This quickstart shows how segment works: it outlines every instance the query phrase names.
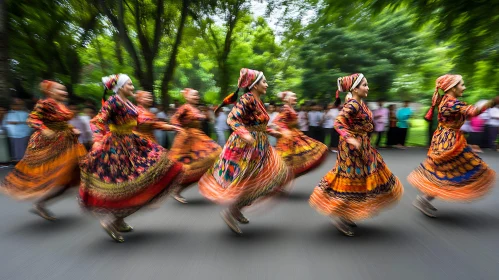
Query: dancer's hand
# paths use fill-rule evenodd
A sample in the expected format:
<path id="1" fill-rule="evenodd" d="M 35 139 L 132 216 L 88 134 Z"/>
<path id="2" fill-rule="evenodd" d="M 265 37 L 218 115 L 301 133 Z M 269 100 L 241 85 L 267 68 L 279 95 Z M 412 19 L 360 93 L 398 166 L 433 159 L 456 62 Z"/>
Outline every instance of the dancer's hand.
<path id="1" fill-rule="evenodd" d="M 49 138 L 49 139 L 54 137 L 55 133 L 53 130 L 49 129 L 43 129 L 41 133 L 47 138 Z"/>
<path id="2" fill-rule="evenodd" d="M 102 145 L 102 143 L 100 142 L 94 142 L 92 146 L 92 149 L 97 149 L 101 147 Z"/>
<path id="3" fill-rule="evenodd" d="M 281 131 L 282 136 L 286 138 L 291 138 L 292 136 L 292 134 L 290 130 L 283 130 L 285 131 Z"/>
<path id="4" fill-rule="evenodd" d="M 241 138 L 246 142 L 249 144 L 253 144 L 255 141 L 255 140 L 250 133 L 245 134 L 241 135 Z"/>
<path id="5" fill-rule="evenodd" d="M 361 145 L 359 141 L 355 138 L 349 138 L 345 141 L 348 143 L 352 145 L 357 149 L 359 149 Z"/>
<path id="6" fill-rule="evenodd" d="M 81 134 L 81 131 L 79 129 L 75 128 L 72 129 L 74 130 L 72 130 L 74 134 L 79 135 Z"/>

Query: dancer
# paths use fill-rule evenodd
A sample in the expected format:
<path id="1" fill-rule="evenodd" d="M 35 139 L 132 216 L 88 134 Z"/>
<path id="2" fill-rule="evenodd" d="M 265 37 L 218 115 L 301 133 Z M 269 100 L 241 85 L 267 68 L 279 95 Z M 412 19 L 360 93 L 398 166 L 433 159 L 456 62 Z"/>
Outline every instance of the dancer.
<path id="1" fill-rule="evenodd" d="M 438 127 L 433 136 L 426 160 L 407 177 L 409 182 L 424 194 L 417 197 L 413 204 L 416 208 L 429 217 L 436 217 L 436 209 L 430 202 L 435 198 L 452 201 L 471 201 L 482 197 L 491 190 L 494 184 L 495 174 L 473 151 L 467 142 L 460 128 L 467 118 L 476 116 L 499 103 L 499 96 L 479 107 L 468 105 L 458 99 L 463 93 L 466 88 L 461 75 L 446 74 L 436 79 L 436 86 L 432 100 L 432 105 L 425 117 L 428 121 L 432 117 L 434 108 L 438 108 Z M 440 97 L 439 90 L 443 91 L 444 95 Z"/>
<path id="2" fill-rule="evenodd" d="M 107 90 L 113 90 L 114 94 L 105 102 L 97 116 L 91 120 L 91 125 L 94 135 L 94 146 L 82 163 L 81 170 L 80 202 L 82 206 L 98 216 L 102 226 L 109 235 L 117 242 L 124 242 L 124 238 L 118 233 L 132 231 L 134 229 L 122 220 L 144 206 L 157 202 L 159 198 L 164 196 L 181 181 L 182 165 L 169 159 L 168 154 L 165 149 L 153 142 L 137 135 L 132 131 L 139 121 L 137 109 L 127 98 L 133 95 L 134 88 L 131 79 L 126 75 L 120 74 L 102 78 L 105 87 L 104 96 Z"/>
<path id="3" fill-rule="evenodd" d="M 166 123 L 158 120 L 155 114 L 150 111 L 149 109 L 153 102 L 152 93 L 145 91 L 137 91 L 135 95 L 137 103 L 138 120 L 138 124 L 134 130 L 136 134 L 153 142 L 157 144 L 156 138 L 154 134 L 154 130 L 158 129 L 162 130 L 171 131 L 183 131 L 183 129 Z"/>
<path id="4" fill-rule="evenodd" d="M 46 98 L 38 101 L 34 109 L 29 116 L 27 122 L 35 131 L 31 136 L 24 157 L 7 176 L 1 186 L 3 192 L 17 199 L 37 199 L 33 206 L 32 212 L 48 220 L 56 220 L 55 216 L 46 209 L 46 204 L 56 198 L 61 196 L 69 187 L 78 185 L 80 177 L 79 162 L 86 153 L 84 146 L 78 142 L 79 131 L 68 124 L 73 117 L 73 113 L 63 104 L 67 99 L 66 87 L 56 82 L 44 80 L 40 85 L 41 90 Z"/>
<path id="5" fill-rule="evenodd" d="M 171 158 L 184 164 L 184 178 L 179 187 L 171 194 L 179 203 L 187 203 L 187 200 L 180 193 L 193 183 L 198 181 L 203 175 L 213 164 L 219 155 L 222 149 L 218 144 L 204 133 L 201 129 L 201 123 L 207 116 L 196 107 L 200 99 L 198 91 L 188 88 L 181 91 L 187 103 L 181 106 L 171 118 L 171 124 L 180 128 L 184 128 L 186 132 L 177 133 L 171 149 Z"/>
<path id="6" fill-rule="evenodd" d="M 274 121 L 274 125 L 278 127 L 282 135 L 277 142 L 276 149 L 278 153 L 292 170 L 295 176 L 302 175 L 320 165 L 327 156 L 328 149 L 326 145 L 303 134 L 298 127 L 298 115 L 293 108 L 296 103 L 296 93 L 289 91 L 288 91 L 278 93 L 278 97 L 285 103 L 281 111 Z"/>
<path id="7" fill-rule="evenodd" d="M 222 151 L 218 160 L 214 165 L 199 181 L 199 186 L 201 194 L 212 201 L 229 206 L 221 213 L 222 217 L 231 230 L 238 234 L 243 234 L 237 222 L 245 224 L 249 221 L 242 215 L 241 210 L 245 207 L 265 198 L 269 198 L 276 194 L 281 193 L 292 178 L 292 172 L 278 154 L 269 144 L 267 132 L 279 137 L 281 136 L 279 132 L 272 130 L 267 130 L 267 124 L 270 118 L 260 97 L 266 93 L 268 85 L 262 72 L 244 68 L 240 72 L 240 77 L 238 81 L 238 90 L 224 99 L 222 106 L 236 101 L 239 89 L 246 91 L 231 111 L 228 117 L 228 123 L 233 131 Z M 222 107 L 219 106 L 216 111 Z"/>
<path id="8" fill-rule="evenodd" d="M 383 208 L 399 200 L 403 193 L 403 188 L 398 178 L 394 176 L 385 164 L 380 154 L 371 145 L 368 133 L 372 132 L 374 128 L 372 114 L 368 107 L 363 100 L 367 96 L 369 88 L 367 81 L 363 74 L 352 74 L 338 79 L 337 100 L 339 96 L 339 92 L 348 91 L 347 100 L 335 123 L 335 128 L 340 134 L 338 154 L 336 166 L 325 175 L 310 197 L 310 205 L 320 213 L 331 217 L 337 229 L 347 236 L 353 236 L 354 232 L 352 228 L 356 226 L 355 221 L 368 218 L 376 214 Z"/>

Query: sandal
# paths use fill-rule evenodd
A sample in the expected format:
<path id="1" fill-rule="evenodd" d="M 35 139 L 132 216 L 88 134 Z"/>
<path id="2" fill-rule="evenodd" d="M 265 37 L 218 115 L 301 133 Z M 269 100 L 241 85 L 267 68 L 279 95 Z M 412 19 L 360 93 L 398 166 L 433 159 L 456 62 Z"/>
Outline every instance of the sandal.
<path id="1" fill-rule="evenodd" d="M 233 216 L 230 212 L 229 210 L 225 210 L 221 212 L 221 216 L 224 221 L 231 230 L 238 235 L 242 235 L 242 231 L 241 230 L 236 223 L 236 222 Z"/>
<path id="2" fill-rule="evenodd" d="M 125 241 L 123 237 L 118 233 L 117 234 L 116 230 L 112 224 L 101 221 L 101 225 L 108 235 L 114 240 L 119 243 L 123 243 Z"/>
<path id="3" fill-rule="evenodd" d="M 39 205 L 34 205 L 30 212 L 40 216 L 41 217 L 45 219 L 50 221 L 54 221 L 58 219 L 57 218 L 51 214 L 48 210 L 43 207 Z"/>

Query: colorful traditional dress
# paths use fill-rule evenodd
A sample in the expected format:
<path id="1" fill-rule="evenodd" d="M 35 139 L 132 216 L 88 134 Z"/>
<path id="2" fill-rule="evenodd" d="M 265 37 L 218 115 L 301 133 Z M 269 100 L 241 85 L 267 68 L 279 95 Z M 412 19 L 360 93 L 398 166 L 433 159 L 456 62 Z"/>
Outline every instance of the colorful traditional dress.
<path id="1" fill-rule="evenodd" d="M 267 125 L 269 117 L 261 100 L 257 99 L 252 92 L 243 94 L 230 113 L 227 122 L 233 131 L 222 151 L 218 160 L 213 166 L 199 181 L 200 192 L 207 198 L 218 203 L 228 204 L 235 203 L 239 209 L 250 205 L 256 201 L 281 192 L 293 176 L 291 170 L 273 148 L 269 144 L 267 133 Z M 254 143 L 250 144 L 243 140 L 240 135 L 250 134 L 255 139 Z"/>
<path id="2" fill-rule="evenodd" d="M 154 130 L 160 128 L 162 123 L 157 121 L 156 115 L 143 107 L 139 105 L 140 106 L 136 106 L 138 114 L 138 123 L 134 130 L 136 134 L 153 142 L 157 144 L 156 138 L 154 134 Z"/>
<path id="3" fill-rule="evenodd" d="M 86 153 L 86 150 L 82 144 L 78 142 L 78 136 L 73 131 L 73 127 L 67 123 L 73 117 L 73 113 L 64 105 L 51 98 L 47 98 L 38 102 L 27 120 L 28 125 L 36 131 L 31 135 L 24 158 L 16 165 L 14 169 L 5 179 L 2 185 L 2 190 L 6 193 L 18 199 L 29 199 L 42 197 L 49 192 L 55 187 L 75 186 L 79 184 L 80 175 L 79 162 Z M 48 138 L 42 134 L 42 130 L 47 128 L 52 130 L 55 134 L 52 138 Z"/>
<path id="4" fill-rule="evenodd" d="M 176 187 L 181 179 L 182 165 L 169 159 L 168 154 L 165 149 L 153 142 L 137 135 L 132 131 L 139 121 L 137 108 L 128 100 L 123 100 L 117 95 L 113 95 L 105 103 L 99 113 L 91 122 L 91 127 L 94 134 L 94 142 L 101 144 L 93 148 L 83 162 L 81 169 L 81 175 L 82 181 L 80 189 L 80 196 L 81 204 L 88 209 L 96 212 L 111 213 L 117 218 L 123 218 L 133 213 L 145 205 L 153 203 L 168 193 L 171 189 Z"/>
<path id="5" fill-rule="evenodd" d="M 183 104 L 172 117 L 170 121 L 171 124 L 184 128 L 184 132 L 177 133 L 171 149 L 171 158 L 184 164 L 184 181 L 181 183 L 185 185 L 198 181 L 203 175 L 213 164 L 220 154 L 222 149 L 218 144 L 204 133 L 201 129 L 201 122 L 207 118 L 199 109 L 190 104 Z"/>
<path id="6" fill-rule="evenodd" d="M 341 217 L 352 221 L 364 219 L 375 215 L 380 209 L 393 203 L 400 199 L 403 193 L 403 188 L 397 177 L 392 174 L 385 164 L 380 154 L 371 145 L 368 133 L 373 131 L 374 125 L 371 112 L 364 102 L 360 103 L 354 99 L 350 99 L 345 104 L 335 122 L 335 128 L 340 135 L 337 163 L 335 167 L 325 175 L 310 197 L 310 205 L 324 215 Z M 359 150 L 345 141 L 349 138 L 357 139 L 360 143 Z"/>
<path id="7" fill-rule="evenodd" d="M 427 159 L 415 170 L 408 177 L 408 181 L 414 186 L 427 195 L 445 200 L 466 201 L 470 201 L 481 197 L 491 190 L 494 184 L 495 172 L 489 168 L 485 162 L 473 152 L 471 147 L 467 145 L 466 139 L 460 128 L 464 123 L 466 118 L 479 115 L 482 112 L 474 106 L 466 104 L 449 95 L 445 94 L 439 106 L 438 120 L 439 124 L 433 136 L 430 148 L 428 152 Z"/>
<path id="8" fill-rule="evenodd" d="M 284 159 L 287 164 L 293 171 L 295 175 L 300 175 L 305 173 L 320 165 L 327 156 L 328 152 L 327 146 L 322 143 L 304 135 L 302 131 L 298 128 L 298 115 L 290 105 L 285 105 L 274 121 L 273 124 L 279 128 L 281 133 L 284 132 L 288 132 L 290 136 L 285 136 L 285 135 L 277 140 L 276 150 L 280 156 Z"/>

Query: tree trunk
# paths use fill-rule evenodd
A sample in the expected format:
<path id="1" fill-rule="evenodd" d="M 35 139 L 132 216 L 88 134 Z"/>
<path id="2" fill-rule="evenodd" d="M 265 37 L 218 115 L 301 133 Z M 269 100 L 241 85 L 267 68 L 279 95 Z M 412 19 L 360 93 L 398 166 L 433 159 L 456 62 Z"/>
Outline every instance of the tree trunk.
<path id="1" fill-rule="evenodd" d="M 182 3 L 182 7 L 181 16 L 175 42 L 171 52 L 169 61 L 162 80 L 161 91 L 163 99 L 162 102 L 166 108 L 169 104 L 169 98 L 168 87 L 170 82 L 173 78 L 174 73 L 176 66 L 176 60 L 179 47 L 181 43 L 183 31 L 188 14 L 188 10 L 190 2 L 190 0 L 183 0 Z"/>
<path id="2" fill-rule="evenodd" d="M 4 106 L 7 105 L 10 94 L 8 82 L 9 71 L 8 50 L 8 43 L 7 39 L 8 31 L 7 33 L 8 28 L 7 13 L 7 0 L 0 0 L 0 62 L 0 106 Z"/>

